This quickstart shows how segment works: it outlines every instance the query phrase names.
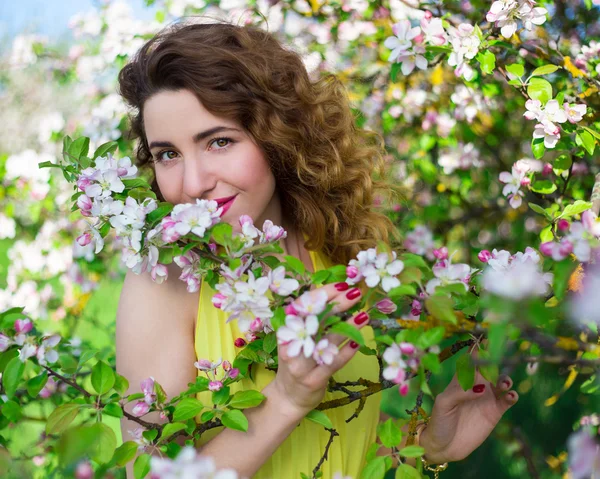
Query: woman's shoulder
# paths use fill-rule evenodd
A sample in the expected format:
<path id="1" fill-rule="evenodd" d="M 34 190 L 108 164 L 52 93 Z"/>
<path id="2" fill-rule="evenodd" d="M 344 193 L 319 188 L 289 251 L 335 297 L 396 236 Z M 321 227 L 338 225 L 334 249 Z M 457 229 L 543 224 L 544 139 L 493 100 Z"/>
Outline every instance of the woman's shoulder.
<path id="1" fill-rule="evenodd" d="M 187 283 L 179 279 L 182 272 L 181 268 L 175 263 L 172 263 L 167 266 L 168 275 L 166 280 L 159 284 L 153 281 L 149 273 L 136 274 L 131 271 L 127 272 L 123 289 L 122 294 L 132 295 L 135 298 L 146 297 L 165 305 L 171 305 L 184 317 L 180 318 L 191 327 L 195 327 L 196 316 L 198 309 L 199 292 L 195 292 L 191 293 L 187 291 Z"/>

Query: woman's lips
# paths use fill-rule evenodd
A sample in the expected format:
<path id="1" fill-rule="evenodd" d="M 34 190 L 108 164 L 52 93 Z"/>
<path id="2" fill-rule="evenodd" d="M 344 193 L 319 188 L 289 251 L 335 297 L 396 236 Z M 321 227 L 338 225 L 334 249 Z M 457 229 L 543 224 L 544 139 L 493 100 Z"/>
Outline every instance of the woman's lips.
<path id="1" fill-rule="evenodd" d="M 221 215 L 222 216 L 226 213 L 233 203 L 234 202 L 237 195 L 233 197 L 228 201 L 220 205 L 219 206 L 223 209 Z"/>

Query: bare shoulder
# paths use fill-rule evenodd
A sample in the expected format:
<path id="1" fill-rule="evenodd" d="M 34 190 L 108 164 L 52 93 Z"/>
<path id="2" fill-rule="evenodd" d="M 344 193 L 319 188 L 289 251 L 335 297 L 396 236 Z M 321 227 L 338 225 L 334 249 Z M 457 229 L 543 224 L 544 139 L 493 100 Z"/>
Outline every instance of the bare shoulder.
<path id="1" fill-rule="evenodd" d="M 127 271 L 119 303 L 119 309 L 129 309 L 133 307 L 133 302 L 139 308 L 150 314 L 146 318 L 150 322 L 155 318 L 160 320 L 160 315 L 151 313 L 168 313 L 170 326 L 175 326 L 193 331 L 195 324 L 198 307 L 199 292 L 192 293 L 188 292 L 186 283 L 179 279 L 181 269 L 176 263 L 167 265 L 168 277 L 162 284 L 158 284 L 153 281 L 149 273 L 136 274 L 131 271 Z"/>

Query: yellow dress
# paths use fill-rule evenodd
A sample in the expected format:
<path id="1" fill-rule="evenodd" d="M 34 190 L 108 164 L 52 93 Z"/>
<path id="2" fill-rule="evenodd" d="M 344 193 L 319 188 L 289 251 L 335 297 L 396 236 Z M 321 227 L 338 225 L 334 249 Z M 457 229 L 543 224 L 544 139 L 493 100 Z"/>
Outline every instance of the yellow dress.
<path id="1" fill-rule="evenodd" d="M 355 412 L 358 402 L 325 411 L 340 435 L 334 439 L 328 458 L 322 466 L 323 479 L 331 479 L 338 471 L 353 478 L 358 478 L 364 464 L 368 446 L 375 441 L 380 408 L 381 394 L 374 394 L 367 399 L 362 412 L 348 423 L 344 422 Z M 312 477 L 312 471 L 321 458 L 330 435 L 323 427 L 304 418 L 301 422 L 253 477 L 255 479 L 300 479 L 300 472 Z M 226 323 L 227 314 L 212 305 L 211 298 L 217 292 L 202 281 L 200 289 L 198 315 L 195 336 L 195 349 L 197 358 L 215 361 L 221 358 L 232 363 L 239 349 L 234 346 L 235 339 L 244 335 L 240 333 L 236 320 Z M 378 364 L 375 356 L 367 356 L 358 352 L 346 365 L 333 376 L 336 381 L 351 381 L 361 378 L 378 381 Z M 260 365 L 255 369 L 254 380 L 245 379 L 230 386 L 232 394 L 240 390 L 253 389 L 260 391 L 275 378 L 275 373 Z M 333 266 L 322 253 L 309 251 L 315 272 Z M 367 346 L 375 348 L 372 327 L 366 326 L 362 330 Z M 198 443 L 199 447 L 224 429 L 216 428 L 204 433 Z M 205 404 L 211 404 L 211 391 L 197 394 L 198 399 Z M 324 401 L 346 396 L 339 392 L 326 392 Z"/>

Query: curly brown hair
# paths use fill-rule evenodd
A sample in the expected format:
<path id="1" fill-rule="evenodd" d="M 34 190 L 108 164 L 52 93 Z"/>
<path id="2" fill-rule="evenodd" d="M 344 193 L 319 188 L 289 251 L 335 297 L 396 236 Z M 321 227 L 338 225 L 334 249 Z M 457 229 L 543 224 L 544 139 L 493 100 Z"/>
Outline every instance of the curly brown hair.
<path id="1" fill-rule="evenodd" d="M 394 248 L 400 241 L 397 229 L 385 214 L 372 210 L 376 190 L 385 200 L 395 201 L 402 196 L 399 187 L 388 182 L 384 159 L 385 151 L 383 138 L 376 132 L 357 128 L 345 87 L 335 75 L 326 74 L 312 83 L 299 53 L 283 46 L 271 33 L 254 26 L 238 26 L 228 23 L 188 23 L 170 25 L 147 42 L 119 73 L 119 93 L 135 111 L 130 117 L 132 138 L 139 138 L 136 154 L 138 167 L 153 168 L 143 123 L 143 106 L 150 97 L 159 91 L 188 89 L 193 92 L 211 114 L 238 122 L 263 151 L 275 177 L 283 210 L 310 239 L 305 244 L 306 249 L 323 251 L 333 263 L 345 264 L 361 250 L 376 246 L 380 240 Z M 155 178 L 151 186 L 162 200 Z"/>

